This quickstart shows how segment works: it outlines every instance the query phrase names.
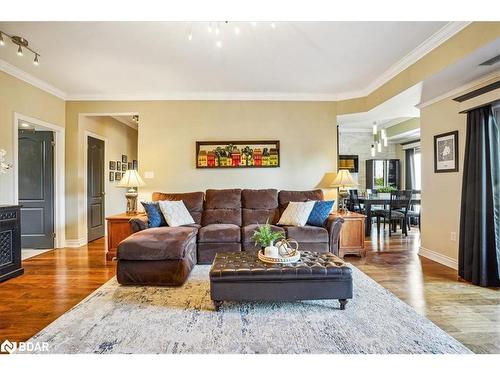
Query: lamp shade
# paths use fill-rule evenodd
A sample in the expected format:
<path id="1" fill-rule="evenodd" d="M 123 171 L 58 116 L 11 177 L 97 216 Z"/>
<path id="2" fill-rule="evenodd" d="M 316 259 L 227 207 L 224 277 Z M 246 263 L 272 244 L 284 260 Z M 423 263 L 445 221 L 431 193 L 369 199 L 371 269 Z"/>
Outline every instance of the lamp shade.
<path id="1" fill-rule="evenodd" d="M 357 186 L 357 183 L 353 180 L 349 170 L 345 169 L 340 169 L 336 177 L 333 181 L 331 185 L 331 187 L 342 187 L 340 188 Z"/>
<path id="2" fill-rule="evenodd" d="M 136 170 L 132 169 L 128 169 L 130 170 L 127 170 L 117 186 L 122 187 L 138 187 L 146 185 Z"/>

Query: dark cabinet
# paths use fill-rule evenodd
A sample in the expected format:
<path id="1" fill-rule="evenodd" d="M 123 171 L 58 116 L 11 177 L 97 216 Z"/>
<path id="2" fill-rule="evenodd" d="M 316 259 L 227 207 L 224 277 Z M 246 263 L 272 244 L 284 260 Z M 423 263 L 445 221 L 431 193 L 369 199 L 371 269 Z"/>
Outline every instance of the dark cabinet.
<path id="1" fill-rule="evenodd" d="M 8 279 L 14 277 L 21 275 L 24 271 L 21 265 L 21 252 L 20 207 L 19 205 L 11 206 L 13 205 L 6 206 L 0 205 L 0 282 Z"/>
<path id="2" fill-rule="evenodd" d="M 399 190 L 401 186 L 400 181 L 400 159 L 371 159 L 366 161 L 366 189 L 376 189 L 383 186 L 391 186 Z"/>

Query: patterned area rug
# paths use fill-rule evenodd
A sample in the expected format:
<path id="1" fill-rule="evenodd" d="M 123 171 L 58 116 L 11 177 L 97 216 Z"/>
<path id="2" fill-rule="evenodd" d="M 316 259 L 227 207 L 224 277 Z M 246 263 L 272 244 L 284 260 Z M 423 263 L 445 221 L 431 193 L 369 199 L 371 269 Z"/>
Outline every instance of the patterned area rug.
<path id="1" fill-rule="evenodd" d="M 338 300 L 268 303 L 225 303 L 219 312 L 215 312 L 210 299 L 208 274 L 210 266 L 196 266 L 186 284 L 178 288 L 140 287 L 123 287 L 112 279 L 72 309 L 32 338 L 32 342 L 49 342 L 50 353 L 340 353 L 344 354 L 369 353 L 471 353 L 468 349 L 353 266 L 354 297 L 347 305 L 346 310 L 340 311 Z"/>

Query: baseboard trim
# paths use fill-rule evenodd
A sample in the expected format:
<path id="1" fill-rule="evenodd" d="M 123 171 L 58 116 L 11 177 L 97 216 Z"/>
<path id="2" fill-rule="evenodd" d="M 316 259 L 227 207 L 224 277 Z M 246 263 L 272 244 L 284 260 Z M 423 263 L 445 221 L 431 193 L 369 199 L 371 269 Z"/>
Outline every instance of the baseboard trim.
<path id="1" fill-rule="evenodd" d="M 66 246 L 64 247 L 74 248 L 83 246 L 87 244 L 86 238 L 82 238 L 78 239 L 66 239 Z"/>
<path id="2" fill-rule="evenodd" d="M 444 265 L 453 269 L 458 270 L 458 262 L 457 260 L 439 253 L 433 250 L 427 249 L 423 247 L 420 247 L 419 250 L 418 255 L 419 255 Z"/>

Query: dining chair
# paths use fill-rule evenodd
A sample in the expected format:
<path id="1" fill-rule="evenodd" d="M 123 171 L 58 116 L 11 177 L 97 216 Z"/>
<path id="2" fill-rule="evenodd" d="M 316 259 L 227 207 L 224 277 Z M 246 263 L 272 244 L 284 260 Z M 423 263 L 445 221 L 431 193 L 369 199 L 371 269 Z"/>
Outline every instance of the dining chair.
<path id="1" fill-rule="evenodd" d="M 416 219 L 418 226 L 420 232 L 421 228 L 421 212 L 420 205 L 414 205 L 410 204 L 409 211 L 408 209 L 407 216 L 407 222 L 408 230 L 411 230 L 411 223 L 412 219 Z M 422 192 L 419 190 L 412 190 L 412 195 L 416 194 L 420 194 Z M 417 211 L 417 206 L 418 206 L 418 210 Z"/>
<path id="2" fill-rule="evenodd" d="M 384 229 L 385 231 L 385 224 L 389 223 L 389 236 L 391 236 L 393 231 L 396 232 L 397 227 L 397 223 L 399 223 L 403 233 L 406 237 L 408 234 L 407 225 L 408 213 L 411 202 L 412 194 L 412 190 L 401 190 L 399 191 L 394 191 L 390 193 L 390 200 L 389 209 L 384 209 L 376 210 L 371 214 L 377 218 L 377 233 L 380 238 L 380 227 L 381 219 L 383 219 Z"/>
<path id="3" fill-rule="evenodd" d="M 350 193 L 350 197 L 351 211 L 360 213 L 364 213 L 364 209 L 361 205 L 359 201 L 359 196 L 358 191 L 357 189 L 353 189 L 349 191 Z"/>

